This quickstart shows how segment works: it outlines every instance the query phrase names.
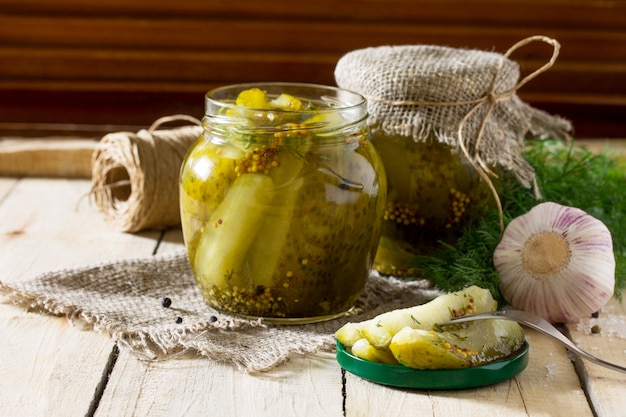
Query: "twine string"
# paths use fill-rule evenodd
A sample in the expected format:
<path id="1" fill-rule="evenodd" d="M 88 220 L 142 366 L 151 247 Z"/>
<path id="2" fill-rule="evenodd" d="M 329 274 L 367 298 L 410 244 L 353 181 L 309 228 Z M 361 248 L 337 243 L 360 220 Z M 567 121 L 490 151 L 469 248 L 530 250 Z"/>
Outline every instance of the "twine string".
<path id="1" fill-rule="evenodd" d="M 170 122 L 177 121 L 187 121 L 195 125 L 201 126 L 202 122 L 196 118 L 192 116 L 183 114 L 177 114 L 175 115 L 165 116 L 160 118 L 153 122 L 153 124 L 148 128 L 148 132 L 152 133 L 160 128 L 164 125 Z"/>
<path id="2" fill-rule="evenodd" d="M 519 89 L 528 82 L 552 67 L 558 56 L 560 48 L 559 44 L 556 40 L 543 36 L 539 35 L 526 38 L 513 45 L 503 56 L 494 75 L 491 87 L 488 93 L 482 102 L 477 103 L 459 123 L 458 136 L 458 141 L 462 151 L 468 160 L 487 184 L 491 191 L 498 209 L 500 233 L 502 235 L 505 229 L 502 203 L 491 177 L 496 178 L 498 177 L 487 165 L 481 157 L 479 152 L 480 148 L 480 143 L 488 120 L 493 110 L 499 102 L 511 99 L 518 89 Z M 553 47 L 551 58 L 542 66 L 529 74 L 520 81 L 513 88 L 500 92 L 496 92 L 496 85 L 503 68 L 505 60 L 513 53 L 520 48 L 534 41 L 541 41 L 547 43 Z M 481 121 L 479 130 L 477 134 L 474 149 L 474 154 L 470 155 L 465 145 L 463 138 L 463 130 L 467 122 L 473 113 L 479 109 L 485 102 L 489 104 L 484 116 Z"/>
<path id="3" fill-rule="evenodd" d="M 503 207 L 500 198 L 491 178 L 498 178 L 497 174 L 487 165 L 480 155 L 481 141 L 490 116 L 493 111 L 499 103 L 509 100 L 515 95 L 517 91 L 527 83 L 552 67 L 559 55 L 560 45 L 556 40 L 542 35 L 536 35 L 522 39 L 509 48 L 501 58 L 495 72 L 489 88 L 484 96 L 475 99 L 454 101 L 392 100 L 376 97 L 367 97 L 368 100 L 374 101 L 393 106 L 453 106 L 474 105 L 461 120 L 458 127 L 458 144 L 461 151 L 482 179 L 486 182 L 492 193 L 498 209 L 501 235 L 504 231 Z M 507 59 L 517 50 L 537 40 L 551 45 L 553 49 L 551 57 L 546 63 L 523 78 L 511 88 L 501 91 L 496 91 L 497 85 Z M 463 135 L 464 128 L 473 115 L 484 105 L 488 106 L 481 120 L 474 144 L 473 154 L 468 150 Z"/>
<path id="4" fill-rule="evenodd" d="M 131 182 L 130 180 L 119 180 L 117 181 L 111 182 L 109 183 L 96 185 L 92 185 L 89 194 L 93 195 L 93 194 L 98 192 L 102 192 L 120 187 L 127 187 L 133 184 Z"/>
<path id="5" fill-rule="evenodd" d="M 198 136 L 201 122 L 192 116 L 178 114 L 163 117 L 155 121 L 149 128 L 135 132 L 117 132 L 109 134 L 102 138 L 92 157 L 92 187 L 89 194 L 107 220 L 123 231 L 134 232 L 146 229 L 172 226 L 180 223 L 180 215 L 178 207 L 178 174 L 188 147 Z M 169 129 L 163 127 L 167 123 L 180 121 L 189 122 L 182 126 Z"/>

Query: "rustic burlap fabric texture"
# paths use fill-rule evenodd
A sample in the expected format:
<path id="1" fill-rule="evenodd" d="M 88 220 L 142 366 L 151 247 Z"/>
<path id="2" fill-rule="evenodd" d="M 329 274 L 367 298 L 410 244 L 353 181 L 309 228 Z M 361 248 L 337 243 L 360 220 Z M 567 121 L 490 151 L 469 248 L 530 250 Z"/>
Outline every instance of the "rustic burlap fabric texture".
<path id="1" fill-rule="evenodd" d="M 345 317 L 325 322 L 301 325 L 271 325 L 258 321 L 249 321 L 218 313 L 205 303 L 197 286 L 184 251 L 137 259 L 127 259 L 63 270 L 48 272 L 27 281 L 15 283 L 0 283 L 0 293 L 5 294 L 6 299 L 31 311 L 64 316 L 83 327 L 108 334 L 121 345 L 146 360 L 165 360 L 174 358 L 181 353 L 193 353 L 218 361 L 226 362 L 245 372 L 267 371 L 293 357 L 321 351 L 333 351 L 335 346 L 334 332 L 348 321 L 362 321 L 385 311 L 421 304 L 439 294 L 425 282 L 407 282 L 371 275 L 355 309 Z M 171 306 L 166 308 L 162 304 L 163 297 L 171 298 Z"/>
<path id="2" fill-rule="evenodd" d="M 405 45 L 372 47 L 349 52 L 338 61 L 335 70 L 335 79 L 339 87 L 360 93 L 368 99 L 369 124 L 373 133 L 381 132 L 388 135 L 399 135 L 418 142 L 436 141 L 451 146 L 453 151 L 465 150 L 471 162 L 476 162 L 476 166 L 498 166 L 513 172 L 523 185 L 529 187 L 533 185 L 534 171 L 522 157 L 525 139 L 530 136 L 568 139 L 572 126 L 568 121 L 548 114 L 524 103 L 515 92 L 533 78 L 551 67 L 557 57 L 560 46 L 555 40 L 542 36 L 534 36 L 521 41 L 504 54 L 486 51 L 426 45 Z M 553 57 L 542 67 L 520 80 L 520 65 L 507 57 L 516 50 L 532 42 L 545 42 L 553 47 Z"/>

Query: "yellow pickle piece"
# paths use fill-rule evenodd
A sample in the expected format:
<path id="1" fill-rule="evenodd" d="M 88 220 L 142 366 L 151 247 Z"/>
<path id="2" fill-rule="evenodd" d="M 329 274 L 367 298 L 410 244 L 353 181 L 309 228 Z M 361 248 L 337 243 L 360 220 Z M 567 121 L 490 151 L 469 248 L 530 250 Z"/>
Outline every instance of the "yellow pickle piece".
<path id="1" fill-rule="evenodd" d="M 236 100 L 236 105 L 253 109 L 276 109 L 288 111 L 299 111 L 303 109 L 301 100 L 291 95 L 285 93 L 281 94 L 273 100 L 269 100 L 266 92 L 258 88 L 253 88 L 241 91 Z"/>
<path id="2" fill-rule="evenodd" d="M 497 305 L 489 290 L 475 286 L 471 286 L 463 290 L 442 295 L 424 304 L 408 308 L 390 311 L 366 321 L 356 323 L 350 322 L 338 329 L 335 335 L 338 341 L 355 356 L 368 361 L 384 363 L 397 363 L 416 369 L 442 369 L 463 368 L 480 365 L 508 357 L 520 350 L 524 342 L 523 328 L 516 323 L 504 320 L 491 320 L 441 326 L 453 318 L 495 310 Z"/>
<path id="3" fill-rule="evenodd" d="M 302 102 L 297 98 L 288 94 L 284 93 L 269 103 L 274 107 L 283 110 L 295 111 L 299 111 L 303 109 Z"/>
<path id="4" fill-rule="evenodd" d="M 390 350 L 384 349 L 380 349 L 376 348 L 370 344 L 365 338 L 361 338 L 355 342 L 351 349 L 353 354 L 358 357 L 362 359 L 368 360 L 374 362 L 389 364 L 398 365 L 399 363 Z"/>
<path id="5" fill-rule="evenodd" d="M 242 91 L 238 96 L 236 100 L 236 105 L 256 109 L 266 109 L 271 107 L 266 95 L 265 91 L 258 88 L 252 88 L 247 90 Z"/>
<path id="6" fill-rule="evenodd" d="M 369 320 L 355 325 L 361 333 L 376 348 L 387 348 L 394 335 L 405 327 L 409 327 L 430 330 L 439 323 L 446 322 L 453 318 L 467 315 L 493 311 L 497 308 L 497 304 L 489 290 L 474 286 L 459 291 L 442 295 L 424 304 L 408 308 L 395 310 L 384 313 Z M 338 338 L 342 333 L 341 329 L 337 333 Z M 338 341 L 346 345 L 340 337 Z"/>
<path id="7" fill-rule="evenodd" d="M 462 327 L 456 325 L 446 326 L 452 329 L 440 332 L 408 328 L 404 328 L 394 336 L 390 344 L 389 349 L 398 362 L 405 366 L 417 369 L 452 369 L 478 366 L 509 357 L 521 349 L 524 341 L 524 332 L 520 325 L 510 320 L 479 320 Z"/>

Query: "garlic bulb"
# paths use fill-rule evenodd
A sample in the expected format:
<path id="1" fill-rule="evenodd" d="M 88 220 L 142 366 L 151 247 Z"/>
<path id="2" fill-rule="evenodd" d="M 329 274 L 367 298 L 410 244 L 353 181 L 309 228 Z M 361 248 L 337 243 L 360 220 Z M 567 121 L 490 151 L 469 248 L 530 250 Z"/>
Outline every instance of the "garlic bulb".
<path id="1" fill-rule="evenodd" d="M 513 307 L 534 313 L 551 322 L 574 322 L 599 310 L 612 297 L 615 283 L 615 262 L 610 231 L 602 222 L 580 209 L 549 202 L 537 205 L 527 213 L 511 221 L 505 230 L 502 238 L 495 250 L 493 258 L 495 267 L 500 276 L 500 290 L 503 296 Z"/>

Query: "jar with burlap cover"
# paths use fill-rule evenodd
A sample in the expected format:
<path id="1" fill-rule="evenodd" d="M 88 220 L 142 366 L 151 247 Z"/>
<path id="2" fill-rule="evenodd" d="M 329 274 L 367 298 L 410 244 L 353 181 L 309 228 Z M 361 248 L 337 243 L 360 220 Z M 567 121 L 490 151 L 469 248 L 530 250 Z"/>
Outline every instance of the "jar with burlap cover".
<path id="1" fill-rule="evenodd" d="M 533 36 L 516 43 L 504 54 L 487 51 L 428 45 L 405 45 L 372 47 L 349 52 L 338 61 L 335 71 L 337 86 L 358 92 L 367 98 L 372 139 L 384 161 L 389 183 L 388 220 L 377 258 L 376 267 L 380 272 L 396 275 L 412 274 L 406 266 L 411 258 L 435 241 L 452 239 L 487 207 L 497 207 L 500 213 L 500 224 L 503 229 L 502 210 L 497 188 L 498 172 L 508 172 L 527 188 L 534 187 L 538 197 L 533 168 L 523 157 L 525 142 L 529 137 L 569 140 L 572 127 L 569 121 L 528 105 L 518 97 L 517 90 L 553 65 L 561 47 L 556 40 L 542 36 Z M 520 80 L 521 73 L 519 64 L 509 58 L 512 53 L 531 42 L 544 42 L 552 47 L 552 56 L 544 65 Z"/>

